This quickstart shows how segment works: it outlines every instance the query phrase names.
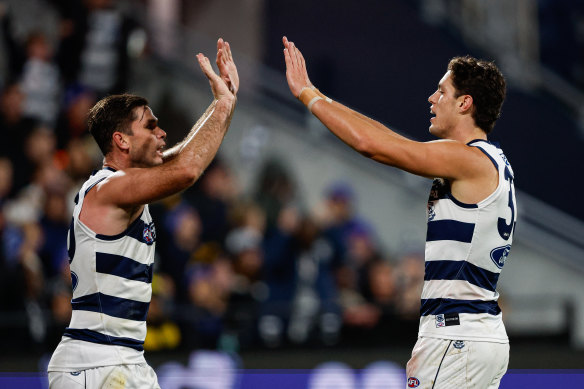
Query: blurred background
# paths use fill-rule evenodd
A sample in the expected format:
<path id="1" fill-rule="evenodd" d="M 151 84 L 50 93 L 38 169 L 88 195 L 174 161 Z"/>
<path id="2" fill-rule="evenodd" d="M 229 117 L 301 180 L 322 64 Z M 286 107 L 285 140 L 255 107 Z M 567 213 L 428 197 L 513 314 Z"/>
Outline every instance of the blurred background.
<path id="1" fill-rule="evenodd" d="M 581 206 L 584 129 L 584 1 L 578 0 L 345 0 L 236 0 L 1 0 L 0 5 L 0 333 L 0 372 L 42 372 L 70 319 L 71 282 L 68 267 L 66 238 L 75 194 L 92 170 L 101 167 L 102 156 L 86 129 L 86 111 L 102 96 L 126 91 L 147 97 L 171 144 L 181 140 L 213 97 L 194 57 L 199 51 L 214 59 L 219 36 L 230 42 L 240 74 L 241 88 L 236 114 L 218 156 L 192 189 L 150 206 L 157 228 L 157 257 L 145 348 L 147 361 L 160 372 L 194 363 L 191 354 L 228 356 L 229 362 L 243 369 L 311 369 L 331 361 L 359 370 L 377 361 L 389 361 L 404 368 L 416 339 L 424 267 L 425 207 L 431 182 L 367 160 L 337 140 L 290 95 L 285 81 L 281 39 L 284 34 L 304 52 L 312 82 L 330 97 L 371 116 L 412 139 L 428 140 L 429 98 L 452 56 L 469 54 L 496 62 L 508 79 L 508 96 L 491 139 L 500 142 L 515 171 L 519 217 L 513 248 L 499 282 L 504 320 L 512 343 L 510 369 L 584 369 L 584 210 Z"/>

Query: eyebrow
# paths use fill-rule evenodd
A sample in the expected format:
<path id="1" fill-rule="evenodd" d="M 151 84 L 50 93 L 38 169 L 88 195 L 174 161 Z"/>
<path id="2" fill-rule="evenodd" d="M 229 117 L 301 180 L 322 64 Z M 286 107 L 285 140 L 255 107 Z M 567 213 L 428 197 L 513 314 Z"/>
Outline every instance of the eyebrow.
<path id="1" fill-rule="evenodd" d="M 157 119 L 153 118 L 151 119 L 149 119 L 146 123 L 146 127 L 148 127 L 153 124 L 157 125 L 158 121 Z"/>

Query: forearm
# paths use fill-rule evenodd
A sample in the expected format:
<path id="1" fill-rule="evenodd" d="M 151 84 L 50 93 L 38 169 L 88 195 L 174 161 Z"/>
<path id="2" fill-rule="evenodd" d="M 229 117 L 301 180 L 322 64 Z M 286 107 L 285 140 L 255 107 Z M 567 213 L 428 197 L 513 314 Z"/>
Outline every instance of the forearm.
<path id="1" fill-rule="evenodd" d="M 181 141 L 169 149 L 165 150 L 163 154 L 163 158 L 165 162 L 167 162 L 176 157 L 182 149 L 186 143 L 188 143 L 199 130 L 209 117 L 212 113 L 218 100 L 214 100 L 209 106 L 201 117 L 197 121 L 193 126 L 185 138 Z"/>
<path id="2" fill-rule="evenodd" d="M 408 139 L 392 130 L 389 129 L 385 126 L 379 122 L 371 118 L 356 111 L 351 108 L 333 100 L 324 95 L 320 90 L 313 86 L 311 86 L 310 89 L 314 90 L 316 94 L 328 103 L 336 107 L 337 108 L 349 113 L 371 125 L 383 131 L 388 131 L 389 135 L 406 139 Z"/>
<path id="3" fill-rule="evenodd" d="M 388 128 L 379 122 L 360 113 L 354 110 L 335 101 L 333 101 L 330 103 L 336 106 L 336 107 L 347 111 L 358 118 L 377 128 L 387 132 L 389 135 L 405 139 L 407 138 Z"/>
<path id="4" fill-rule="evenodd" d="M 379 123 L 367 118 L 363 115 L 359 114 L 343 105 L 338 103 L 328 103 L 324 101 L 318 101 L 312 107 L 312 113 L 334 134 L 344 142 L 362 155 L 382 163 L 408 170 L 408 162 L 411 150 L 412 141 L 396 133 Z"/>
<path id="5" fill-rule="evenodd" d="M 197 122 L 184 140 L 174 147 L 175 156 L 168 163 L 168 168 L 184 171 L 186 175 L 192 183 L 197 180 L 215 156 L 218 149 L 229 127 L 236 103 L 235 98 L 229 99 L 224 99 L 214 100 L 205 113 Z"/>
<path id="6" fill-rule="evenodd" d="M 345 143 L 354 149 L 359 152 L 363 152 L 365 147 L 365 140 L 370 136 L 367 134 L 374 134 L 380 130 L 377 127 L 355 114 L 347 107 L 337 102 L 333 102 L 329 103 L 323 100 L 313 104 L 311 111 L 330 131 Z"/>

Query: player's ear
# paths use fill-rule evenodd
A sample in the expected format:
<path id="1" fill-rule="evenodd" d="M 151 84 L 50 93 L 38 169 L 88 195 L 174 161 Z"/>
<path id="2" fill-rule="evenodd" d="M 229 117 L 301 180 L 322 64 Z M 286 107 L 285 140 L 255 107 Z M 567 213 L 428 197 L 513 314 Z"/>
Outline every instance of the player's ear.
<path id="1" fill-rule="evenodd" d="M 113 133 L 112 138 L 115 147 L 116 147 L 122 150 L 128 150 L 130 146 L 129 141 L 127 134 L 122 133 L 122 132 L 117 131 Z"/>
<path id="2" fill-rule="evenodd" d="M 473 100 L 472 96 L 468 95 L 463 95 L 458 98 L 458 105 L 461 112 L 466 112 L 470 110 L 472 108 L 473 104 Z"/>

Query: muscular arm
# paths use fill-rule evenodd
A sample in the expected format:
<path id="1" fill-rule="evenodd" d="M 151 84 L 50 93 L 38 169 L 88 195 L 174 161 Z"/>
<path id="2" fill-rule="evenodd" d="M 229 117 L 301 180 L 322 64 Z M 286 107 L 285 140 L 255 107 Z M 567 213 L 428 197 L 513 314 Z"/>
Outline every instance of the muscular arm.
<path id="1" fill-rule="evenodd" d="M 229 43 L 219 39 L 218 42 L 218 50 L 216 63 L 220 71 L 220 76 L 231 92 L 235 96 L 237 93 L 239 86 L 238 72 L 233 61 Z M 181 142 L 164 152 L 163 157 L 164 161 L 167 162 L 177 156 L 183 149 L 186 143 L 190 142 L 195 135 L 206 121 L 213 111 L 213 104 L 207 108 L 207 109 L 194 125 L 189 133 Z"/>
<path id="2" fill-rule="evenodd" d="M 227 46 L 220 40 L 218 44 L 218 50 L 217 61 L 219 66 L 220 74 L 216 74 L 213 70 L 208 59 L 200 53 L 197 57 L 201 68 L 209 80 L 213 94 L 215 98 L 206 111 L 193 127 L 185 139 L 163 155 L 164 162 L 158 166 L 142 168 L 137 167 L 120 170 L 96 186 L 95 197 L 101 204 L 117 206 L 124 209 L 128 209 L 161 199 L 185 189 L 191 185 L 198 179 L 214 157 L 229 127 L 236 103 L 236 93 L 239 83 L 236 69 Z M 226 63 L 219 63 L 227 57 Z"/>
<path id="3" fill-rule="evenodd" d="M 164 151 L 163 155 L 163 159 L 165 163 L 175 158 L 188 142 L 190 142 L 193 138 L 198 132 L 202 126 L 206 121 L 213 111 L 215 100 L 207 109 L 201 117 L 197 121 L 193 126 L 185 138 L 174 146 Z"/>
<path id="4" fill-rule="evenodd" d="M 458 179 L 471 177 L 489 167 L 485 162 L 479 151 L 455 141 L 416 142 L 406 138 L 377 122 L 337 102 L 330 103 L 323 99 L 315 101 L 311 107 L 311 112 L 332 132 L 344 142 L 360 153 L 379 162 L 425 177 L 440 177 L 450 179 Z M 284 38 L 286 69 L 286 76 L 290 89 L 294 96 L 299 97 L 305 87 L 312 87 L 307 75 L 305 61 L 300 52 L 293 43 Z"/>

